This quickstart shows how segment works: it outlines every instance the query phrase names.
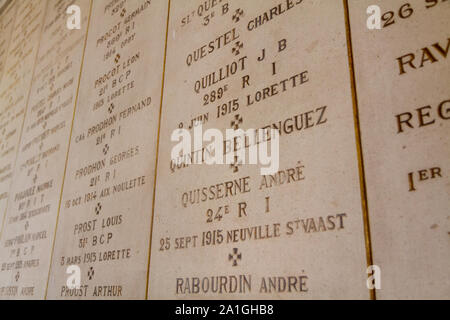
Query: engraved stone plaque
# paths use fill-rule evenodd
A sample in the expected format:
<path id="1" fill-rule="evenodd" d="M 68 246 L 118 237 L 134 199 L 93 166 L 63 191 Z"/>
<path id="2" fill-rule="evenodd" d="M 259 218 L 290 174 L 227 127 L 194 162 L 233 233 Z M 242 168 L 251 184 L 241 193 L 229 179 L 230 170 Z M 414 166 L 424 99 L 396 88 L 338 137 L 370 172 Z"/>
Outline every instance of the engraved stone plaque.
<path id="1" fill-rule="evenodd" d="M 104 300 L 109 299 L 450 299 L 450 184 L 449 177 L 450 61 L 450 0 L 244 0 L 0 0 L 0 299 Z"/>
<path id="2" fill-rule="evenodd" d="M 45 295 L 62 185 L 76 98 L 88 19 L 90 0 L 72 1 L 33 1 L 30 8 L 20 12 L 36 19 L 30 26 L 36 28 L 36 40 L 41 40 L 33 72 L 29 71 L 33 77 L 28 99 L 23 100 L 28 101 L 23 126 L 1 241 L 0 253 L 4 259 L 0 276 L 0 286 L 5 289 L 2 295 L 20 299 L 43 299 Z M 81 21 L 82 29 L 73 31 L 66 27 L 66 8 L 72 3 L 79 5 L 82 13 Z M 45 11 L 46 12 L 42 27 L 38 21 Z M 17 19 L 26 23 L 31 23 L 25 19 Z M 27 91 L 22 88 L 22 94 Z"/>
<path id="3" fill-rule="evenodd" d="M 83 69 L 67 167 L 52 265 L 50 273 L 48 299 L 145 299 L 147 282 L 151 219 L 155 173 L 158 127 L 160 111 L 166 30 L 168 11 L 167 1 L 160 0 L 106 1 L 94 0 L 86 51 L 86 58 Z M 67 268 L 72 265 L 80 266 L 81 284 L 79 288 L 72 288 L 67 285 Z"/>
<path id="4" fill-rule="evenodd" d="M 349 4 L 362 141 L 366 178 L 374 264 L 381 268 L 381 290 L 377 290 L 377 299 L 413 299 L 450 298 L 450 248 L 449 236 L 450 218 L 449 214 L 450 200 L 449 162 L 450 154 L 449 136 L 450 132 L 450 62 L 449 58 L 450 38 L 449 28 L 450 2 L 434 0 L 390 1 L 375 1 L 380 7 L 382 16 L 381 29 L 369 30 L 366 26 L 366 8 L 374 2 L 369 0 L 360 1 L 352 0 Z"/>
<path id="5" fill-rule="evenodd" d="M 9 51 L 16 14 L 18 6 L 16 3 L 11 2 L 3 8 L 0 19 L 0 90 L 0 221 L 3 221 L 5 211 L 8 197 L 14 163 L 21 124 L 20 120 L 15 121 L 14 113 L 16 112 L 14 100 L 14 94 L 18 94 L 14 89 L 15 86 L 25 85 L 24 81 L 16 81 L 15 72 L 19 70 L 20 65 L 14 65 L 6 75 L 5 69 L 8 57 L 10 57 L 10 61 L 18 62 L 12 57 L 13 53 Z M 2 82 L 4 74 L 6 79 Z M 33 65 L 29 64 L 30 68 Z"/>
<path id="6" fill-rule="evenodd" d="M 282 299 L 349 298 L 366 299 L 370 296 L 366 284 L 366 255 L 352 99 L 343 1 L 207 1 L 181 1 L 171 1 L 164 96 L 163 102 L 149 284 L 149 299 Z M 193 134 L 200 126 L 195 120 L 200 122 L 202 131 L 215 128 L 225 133 L 225 129 L 273 129 L 280 134 L 280 162 L 275 174 L 262 176 L 259 166 L 236 161 L 222 165 L 191 164 L 185 159 L 204 158 L 206 152 L 201 145 L 191 148 L 192 154 L 179 161 L 171 158 L 171 150 L 177 143 L 171 141 L 171 134 L 182 128 Z M 224 149 L 230 148 L 232 140 L 224 140 Z M 240 149 L 250 147 L 242 139 Z"/>
<path id="7" fill-rule="evenodd" d="M 21 238 L 14 239 L 14 234 L 10 239 L 7 232 L 12 221 L 7 219 L 5 212 L 8 202 L 14 171 L 27 104 L 28 95 L 30 88 L 43 22 L 46 6 L 46 1 L 15 1 L 17 15 L 14 19 L 14 25 L 8 50 L 0 89 L 1 123 L 0 127 L 1 143 L 0 166 L 1 175 L 0 190 L 1 197 L 0 204 L 2 223 L 0 250 L 1 263 L 0 270 L 0 298 L 6 299 L 19 296 L 17 272 L 18 265 L 16 261 L 20 254 L 17 250 Z"/>
<path id="8" fill-rule="evenodd" d="M 10 2 L 4 6 L 0 13 L 0 84 L 2 78 L 7 57 L 8 50 L 14 25 L 15 18 L 16 14 L 17 6 L 14 2 Z"/>

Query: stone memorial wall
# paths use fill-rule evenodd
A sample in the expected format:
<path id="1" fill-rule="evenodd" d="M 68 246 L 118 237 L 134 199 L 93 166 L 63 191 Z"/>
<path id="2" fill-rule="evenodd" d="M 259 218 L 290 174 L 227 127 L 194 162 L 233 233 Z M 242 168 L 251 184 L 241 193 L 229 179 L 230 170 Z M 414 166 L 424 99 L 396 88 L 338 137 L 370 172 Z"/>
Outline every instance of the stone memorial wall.
<path id="1" fill-rule="evenodd" d="M 0 299 L 432 299 L 450 299 L 449 209 L 450 203 L 449 159 L 450 79 L 450 2 L 445 0 L 102 0 L 10 0 L 0 10 Z M 258 166 L 252 162 L 256 156 L 262 159 Z"/>
<path id="2" fill-rule="evenodd" d="M 0 253 L 2 262 L 0 272 L 0 296 L 7 298 L 11 297 L 24 298 L 29 296 L 30 292 L 35 293 L 29 285 L 31 281 L 38 281 L 40 285 L 39 291 L 45 290 L 45 276 L 33 272 L 36 267 L 45 273 L 45 266 L 40 263 L 41 257 L 37 256 L 38 248 L 43 241 L 47 242 L 46 251 L 39 251 L 45 256 L 50 256 L 50 252 L 52 240 L 46 235 L 47 225 L 34 224 L 29 229 L 29 214 L 33 215 L 32 208 L 38 205 L 37 198 L 31 199 L 25 190 L 32 188 L 26 181 L 24 185 L 18 183 L 26 175 L 26 171 L 22 170 L 16 166 L 19 160 L 19 156 L 22 152 L 21 145 L 24 129 L 24 124 L 28 109 L 28 105 L 41 38 L 44 28 L 44 20 L 47 7 L 47 1 L 34 0 L 14 2 L 15 17 L 6 56 L 4 70 L 0 87 L 2 150 L 0 164 L 2 175 L 0 193 L 4 195 L 1 200 L 2 216 L 2 223 Z"/>
<path id="3" fill-rule="evenodd" d="M 48 274 L 58 214 L 67 153 L 70 139 L 72 121 L 76 99 L 89 10 L 89 1 L 83 0 L 76 2 L 85 14 L 82 18 L 84 28 L 76 32 L 72 32 L 65 27 L 66 18 L 64 13 L 71 0 L 57 2 L 51 1 L 36 1 L 45 13 L 42 28 L 41 37 L 31 83 L 21 138 L 18 147 L 11 188 L 5 218 L 5 227 L 2 233 L 2 257 L 6 258 L 7 270 L 2 270 L 0 286 L 14 288 L 12 294 L 16 289 L 18 297 L 39 299 L 44 297 L 47 280 L 44 274 Z"/>
<path id="4" fill-rule="evenodd" d="M 119 9 L 103 1 L 93 1 L 91 19 L 92 23 L 87 40 L 85 63 L 80 85 L 78 107 L 76 111 L 68 160 L 49 286 L 49 299 L 81 298 L 111 298 L 142 299 L 146 298 L 146 288 L 154 185 L 158 129 L 161 98 L 165 35 L 168 7 L 166 1 L 130 1 Z M 67 288 L 67 267 L 74 264 L 79 265 L 86 280 L 79 291 L 75 293 Z"/>
<path id="5" fill-rule="evenodd" d="M 0 111 L 1 127 L 1 137 L 0 180 L 0 218 L 3 222 L 3 218 L 7 203 L 13 168 L 15 157 L 15 145 L 19 135 L 18 130 L 8 122 L 15 120 L 14 112 L 16 114 L 15 101 L 19 104 L 18 97 L 12 96 L 16 90 L 15 87 L 21 84 L 20 76 L 16 71 L 18 67 L 17 63 L 12 65 L 7 72 L 6 65 L 9 54 L 9 49 L 15 22 L 17 11 L 17 6 L 13 3 L 3 6 L 0 22 L 1 30 L 0 39 L 0 98 L 2 102 Z M 2 81 L 3 77 L 6 80 Z"/>
<path id="6" fill-rule="evenodd" d="M 383 289 L 378 292 L 378 298 L 402 298 L 406 299 L 431 298 L 449 298 L 450 288 L 449 282 L 450 256 L 449 246 L 450 206 L 449 162 L 450 156 L 449 124 L 450 114 L 450 63 L 448 57 L 450 46 L 449 1 L 382 1 L 383 17 L 382 30 L 373 32 L 357 26 L 366 20 L 363 10 L 373 3 L 368 1 L 349 1 L 357 94 L 369 209 L 372 247 L 375 264 L 383 269 Z"/>

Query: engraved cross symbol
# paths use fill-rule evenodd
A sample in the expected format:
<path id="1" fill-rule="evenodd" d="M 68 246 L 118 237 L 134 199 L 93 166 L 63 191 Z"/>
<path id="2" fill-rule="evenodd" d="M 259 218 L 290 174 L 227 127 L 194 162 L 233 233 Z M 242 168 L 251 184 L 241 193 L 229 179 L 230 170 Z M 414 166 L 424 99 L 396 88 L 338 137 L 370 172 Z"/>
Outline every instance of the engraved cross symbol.
<path id="1" fill-rule="evenodd" d="M 105 156 L 106 156 L 109 151 L 110 148 L 108 144 L 106 144 L 103 149 L 103 152 Z"/>
<path id="2" fill-rule="evenodd" d="M 238 114 L 239 115 L 235 115 L 234 119 L 231 123 L 231 127 L 233 127 L 235 131 L 236 130 L 240 128 L 239 127 L 243 122 L 243 118 Z"/>
<path id="3" fill-rule="evenodd" d="M 90 268 L 88 272 L 88 276 L 89 280 L 92 280 L 94 276 L 95 272 L 93 267 L 90 267 Z"/>
<path id="4" fill-rule="evenodd" d="M 113 103 L 112 102 L 109 108 L 108 107 L 108 112 L 111 114 L 114 110 L 115 107 Z"/>
<path id="5" fill-rule="evenodd" d="M 15 280 L 17 283 L 20 277 L 20 273 L 18 271 L 17 274 L 15 276 Z"/>
<path id="6" fill-rule="evenodd" d="M 228 260 L 233 262 L 232 265 L 234 267 L 238 266 L 238 261 L 241 261 L 242 259 L 242 254 L 240 253 L 239 252 L 238 248 L 234 248 L 232 254 L 229 254 L 229 256 Z"/>
<path id="7" fill-rule="evenodd" d="M 244 11 L 240 8 L 236 10 L 234 16 L 233 14 L 232 20 L 236 23 L 240 21 L 241 16 L 245 15 L 244 14 Z"/>
<path id="8" fill-rule="evenodd" d="M 240 54 L 240 50 L 243 49 L 244 45 L 242 42 L 238 41 L 237 41 L 232 49 L 232 53 L 236 55 L 236 56 Z"/>
<path id="9" fill-rule="evenodd" d="M 98 203 L 95 208 L 95 211 L 96 215 L 99 215 L 102 209 L 102 207 L 101 203 Z"/>
<path id="10" fill-rule="evenodd" d="M 233 173 L 237 173 L 239 171 L 239 167 L 242 166 L 242 162 L 240 161 L 239 160 L 237 156 L 236 155 L 234 161 L 230 166 L 230 168 L 233 169 Z"/>

